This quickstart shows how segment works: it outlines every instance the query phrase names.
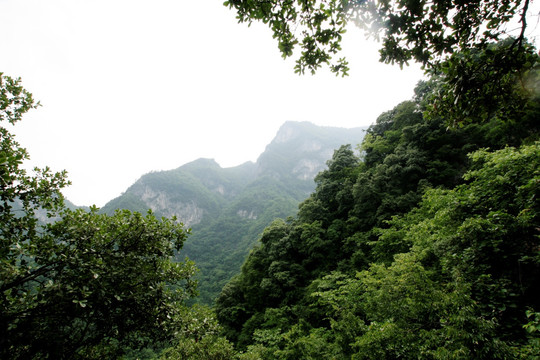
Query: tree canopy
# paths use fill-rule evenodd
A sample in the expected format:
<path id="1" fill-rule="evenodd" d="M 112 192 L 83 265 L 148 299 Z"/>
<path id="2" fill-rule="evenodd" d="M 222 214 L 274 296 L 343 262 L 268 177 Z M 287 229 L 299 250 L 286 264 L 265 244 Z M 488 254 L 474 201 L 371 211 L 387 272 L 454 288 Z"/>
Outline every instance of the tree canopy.
<path id="1" fill-rule="evenodd" d="M 455 52 L 470 48 L 483 48 L 487 43 L 499 40 L 510 32 L 509 25 L 513 20 L 520 29 L 515 36 L 516 47 L 523 45 L 530 0 L 470 1 L 376 0 L 378 1 L 334 0 L 306 1 L 302 0 L 280 1 L 263 1 L 229 0 L 223 4 L 236 10 L 238 22 L 261 21 L 269 26 L 277 40 L 279 49 L 284 57 L 292 56 L 296 48 L 300 47 L 300 54 L 297 58 L 296 72 L 303 74 L 306 70 L 314 72 L 324 65 L 329 65 L 333 72 L 344 75 L 348 72 L 348 63 L 344 58 L 332 59 L 341 51 L 341 42 L 348 24 L 352 23 L 367 31 L 367 35 L 381 41 L 380 60 L 389 63 L 396 63 L 402 66 L 412 60 L 431 67 Z"/>

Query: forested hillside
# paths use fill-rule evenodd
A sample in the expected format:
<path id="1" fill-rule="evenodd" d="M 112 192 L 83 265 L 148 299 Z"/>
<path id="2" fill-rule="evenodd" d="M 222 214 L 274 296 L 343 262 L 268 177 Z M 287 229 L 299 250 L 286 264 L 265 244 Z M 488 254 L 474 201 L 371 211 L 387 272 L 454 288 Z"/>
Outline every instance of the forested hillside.
<path id="1" fill-rule="evenodd" d="M 228 338 L 256 359 L 370 359 L 427 358 L 502 359 L 538 356 L 538 310 L 540 306 L 539 208 L 540 170 L 538 71 L 534 69 L 504 80 L 514 91 L 509 98 L 484 108 L 483 121 L 462 121 L 458 127 L 449 128 L 449 117 L 433 111 L 433 100 L 446 84 L 435 77 L 418 85 L 415 97 L 382 114 L 368 131 L 362 145 L 362 155 L 358 158 L 349 146 L 342 146 L 328 163 L 328 169 L 317 174 L 315 191 L 301 203 L 297 217 L 275 221 L 264 231 L 259 246 L 250 253 L 239 274 L 225 286 L 217 301 L 216 312 Z M 509 45 L 507 41 L 492 48 L 493 54 Z M 517 76 L 523 76 L 525 81 L 516 86 Z"/>
<path id="2" fill-rule="evenodd" d="M 190 237 L 177 257 L 182 261 L 186 256 L 197 263 L 200 296 L 197 301 L 208 304 L 212 304 L 224 285 L 235 275 L 240 272 L 241 265 L 264 229 L 276 218 L 284 218 L 295 215 L 299 204 L 315 187 L 313 179 L 319 171 L 324 169 L 334 150 L 344 143 L 359 144 L 365 133 L 363 128 L 348 129 L 317 126 L 308 122 L 286 122 L 279 130 L 275 137 L 255 163 L 249 162 L 230 168 L 222 168 L 212 159 L 199 159 L 173 170 L 149 173 L 143 176 L 120 196 L 106 204 L 100 211 L 112 215 L 117 208 L 146 213 L 150 208 L 157 216 L 174 217 L 191 229 Z"/>

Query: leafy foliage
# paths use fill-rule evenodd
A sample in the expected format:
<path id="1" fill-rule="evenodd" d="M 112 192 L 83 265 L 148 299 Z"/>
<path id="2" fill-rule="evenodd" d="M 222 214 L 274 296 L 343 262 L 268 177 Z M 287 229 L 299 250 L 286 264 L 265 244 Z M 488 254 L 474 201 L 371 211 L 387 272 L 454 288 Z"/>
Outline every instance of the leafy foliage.
<path id="1" fill-rule="evenodd" d="M 158 220 L 151 215 L 145 217 L 125 211 L 109 216 L 96 214 L 97 209 L 93 209 L 88 213 L 81 210 L 63 214 L 61 220 L 47 226 L 38 237 L 28 240 L 21 250 L 20 264 L 28 264 L 24 271 L 20 268 L 5 275 L 2 286 L 3 296 L 3 319 L 8 329 L 3 329 L 8 340 L 5 348 L 12 356 L 21 351 L 16 357 L 25 357 L 27 353 L 58 357 L 89 356 L 106 351 L 115 353 L 121 344 L 137 347 L 147 344 L 149 340 L 166 340 L 171 318 L 186 299 L 193 295 L 194 283 L 189 280 L 195 269 L 193 263 L 174 263 L 170 261 L 174 247 L 181 247 L 187 234 L 182 227 L 166 219 Z M 183 284 L 183 286 L 170 289 L 168 284 Z"/>
<path id="2" fill-rule="evenodd" d="M 475 1 L 441 1 L 380 0 L 374 1 L 357 0 L 285 1 L 256 1 L 232 0 L 223 4 L 236 10 L 238 22 L 261 21 L 269 26 L 278 42 L 279 49 L 285 58 L 292 56 L 295 48 L 300 47 L 301 51 L 297 58 L 295 72 L 302 74 L 307 70 L 314 74 L 322 65 L 327 65 L 337 75 L 347 75 L 349 68 L 345 58 L 333 59 L 341 49 L 341 42 L 348 23 L 353 23 L 364 30 L 367 35 L 381 41 L 380 58 L 382 62 L 403 65 L 412 60 L 421 63 L 427 74 L 439 77 L 444 81 L 430 103 L 432 113 L 444 117 L 449 126 L 454 126 L 491 119 L 494 114 L 513 119 L 528 111 L 526 107 L 539 105 L 527 101 L 532 93 L 538 95 L 538 64 L 537 55 L 524 36 L 528 21 L 530 0 Z M 519 22 L 518 31 L 509 28 Z"/>
<path id="3" fill-rule="evenodd" d="M 295 1 L 279 2 L 230 0 L 223 4 L 237 11 L 239 22 L 246 22 L 250 23 L 254 20 L 265 22 L 272 30 L 274 38 L 278 40 L 278 47 L 284 58 L 291 56 L 296 45 L 300 43 L 303 50 L 302 55 L 298 60 L 295 71 L 302 74 L 307 70 L 313 73 L 324 64 L 330 64 L 333 55 L 337 54 L 341 48 L 340 44 L 347 20 L 344 6 L 346 2 L 339 0 L 332 0 L 319 2 L 311 1 Z M 346 74 L 348 69 L 346 59 L 341 59 L 336 63 L 331 65 L 332 71 L 339 73 Z M 298 32 L 302 36 L 297 36 Z"/>
<path id="4" fill-rule="evenodd" d="M 492 359 L 514 357 L 510 344 L 524 341 L 523 325 L 527 307 L 538 307 L 538 290 L 536 284 L 539 275 L 537 219 L 538 215 L 536 198 L 539 180 L 540 143 L 518 149 L 507 148 L 493 153 L 481 151 L 472 154 L 477 169 L 467 173 L 465 178 L 471 182 L 450 190 L 431 190 L 427 192 L 419 208 L 406 216 L 404 221 L 393 219 L 394 227 L 382 232 L 381 241 L 397 232 L 403 240 L 413 244 L 411 252 L 396 255 L 391 265 L 374 264 L 358 274 L 356 279 L 343 277 L 336 283 L 336 275 L 323 279 L 318 286 L 325 291 L 313 293 L 330 310 L 327 314 L 333 318 L 333 328 L 344 328 L 343 320 L 350 323 L 350 316 L 357 318 L 353 358 L 408 358 L 429 357 L 440 358 L 455 357 Z"/>
<path id="5" fill-rule="evenodd" d="M 188 234 L 182 225 L 168 219 L 157 220 L 150 212 L 147 216 L 122 210 L 110 216 L 98 214 L 98 209 L 72 211 L 65 208 L 61 191 L 68 183 L 65 172 L 53 173 L 48 169 L 35 169 L 32 176 L 20 167 L 28 155 L 6 128 L 0 127 L 0 236 L 0 357 L 14 359 L 41 358 L 108 358 L 121 356 L 131 348 L 136 349 L 169 341 L 175 337 L 185 307 L 184 302 L 195 293 L 195 284 L 192 277 L 196 269 L 191 261 L 173 262 L 172 257 L 182 246 Z M 0 119 L 13 123 L 19 120 L 26 111 L 35 107 L 31 95 L 20 86 L 19 81 L 0 75 L 1 100 Z M 45 213 L 51 220 L 45 224 L 36 216 Z"/>
<path id="6" fill-rule="evenodd" d="M 22 119 L 23 115 L 30 110 L 39 107 L 39 102 L 35 104 L 31 93 L 30 93 L 22 87 L 20 78 L 16 79 L 6 76 L 0 71 L 0 121 L 8 121 L 9 123 L 14 124 Z"/>
<path id="7" fill-rule="evenodd" d="M 435 72 L 440 78 L 440 86 L 429 101 L 428 113 L 435 115 L 444 115 L 449 123 L 454 126 L 465 123 L 486 122 L 494 118 L 498 118 L 508 122 L 518 118 L 523 123 L 530 123 L 527 127 L 534 128 L 535 119 L 527 119 L 532 107 L 538 107 L 538 96 L 540 87 L 538 54 L 530 44 L 524 42 L 518 47 L 514 39 L 507 39 L 498 43 L 485 44 L 485 48 L 470 48 L 454 54 L 446 61 L 441 63 Z M 531 97 L 536 97 L 535 101 L 530 101 Z"/>
<path id="8" fill-rule="evenodd" d="M 214 315 L 208 308 L 195 305 L 183 314 L 180 329 L 181 334 L 175 340 L 172 346 L 162 352 L 158 358 L 163 360 L 170 359 L 216 360 L 226 360 L 233 359 L 235 353 L 232 344 L 223 337 L 219 335 L 220 331 L 220 327 Z"/>
<path id="9" fill-rule="evenodd" d="M 518 15 L 521 23 L 521 30 L 516 39 L 516 47 L 521 47 L 526 26 L 529 0 L 521 1 L 506 0 L 502 1 L 412 1 L 404 0 L 390 1 L 386 0 L 372 1 L 341 0 L 303 1 L 253 1 L 231 0 L 224 2 L 225 6 L 235 9 L 238 21 L 250 23 L 254 21 L 260 21 L 268 25 L 278 42 L 278 47 L 284 58 L 292 56 L 296 47 L 300 47 L 301 52 L 297 59 L 296 72 L 303 74 L 307 69 L 313 73 L 323 65 L 328 65 L 335 74 L 347 75 L 348 65 L 346 59 L 332 60 L 341 51 L 341 42 L 348 23 L 352 22 L 366 31 L 368 35 L 382 40 L 380 52 L 382 61 L 389 63 L 407 64 L 411 59 L 430 67 L 445 59 L 447 55 L 473 48 L 484 48 L 486 43 L 497 40 L 507 32 L 508 23 Z"/>

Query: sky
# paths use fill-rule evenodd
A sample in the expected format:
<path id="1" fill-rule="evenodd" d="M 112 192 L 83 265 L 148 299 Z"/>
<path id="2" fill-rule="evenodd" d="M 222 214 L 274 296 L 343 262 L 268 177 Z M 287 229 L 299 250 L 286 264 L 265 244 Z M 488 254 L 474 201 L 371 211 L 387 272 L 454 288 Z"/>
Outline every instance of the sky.
<path id="1" fill-rule="evenodd" d="M 269 30 L 263 24 L 238 24 L 233 11 L 223 6 L 221 0 L 0 0 L 0 27 L 1 41 L 0 72 L 13 77 L 21 77 L 23 85 L 43 106 L 30 112 L 12 129 L 19 143 L 29 151 L 31 159 L 26 166 L 50 166 L 54 171 L 67 170 L 72 184 L 63 194 L 77 205 L 103 205 L 123 192 L 142 175 L 151 171 L 170 170 L 202 157 L 215 159 L 222 167 L 229 167 L 257 159 L 285 121 L 309 121 L 318 125 L 350 128 L 371 125 L 381 113 L 412 97 L 414 87 L 423 74 L 419 66 L 414 64 L 403 69 L 378 62 L 378 44 L 366 40 L 359 30 L 350 28 L 342 46 L 351 66 L 350 77 L 337 77 L 327 71 L 301 76 L 294 73 L 294 61 L 282 59 Z"/>

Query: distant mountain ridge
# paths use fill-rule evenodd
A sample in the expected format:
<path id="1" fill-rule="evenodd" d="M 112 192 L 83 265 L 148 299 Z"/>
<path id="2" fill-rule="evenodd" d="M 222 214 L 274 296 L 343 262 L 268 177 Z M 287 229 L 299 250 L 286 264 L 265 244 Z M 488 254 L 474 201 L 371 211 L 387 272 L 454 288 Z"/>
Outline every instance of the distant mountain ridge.
<path id="1" fill-rule="evenodd" d="M 145 212 L 150 209 L 159 216 L 171 217 L 176 216 L 178 220 L 188 227 L 200 223 L 204 215 L 215 216 L 220 209 L 244 187 L 250 180 L 255 178 L 255 164 L 250 162 L 236 167 L 223 169 L 212 159 L 205 159 L 201 158 L 173 170 L 154 172 L 144 175 L 130 187 L 119 197 L 109 202 L 102 208 L 103 212 L 109 213 L 119 208 L 125 208 L 135 211 Z"/>
<path id="2" fill-rule="evenodd" d="M 198 159 L 173 170 L 154 172 L 144 175 L 125 191 L 122 195 L 106 204 L 100 211 L 109 213 L 122 208 L 145 213 L 150 208 L 157 216 L 174 217 L 192 229 L 192 233 L 179 256 L 186 256 L 195 261 L 201 271 L 199 289 L 202 302 L 210 303 L 228 280 L 238 272 L 244 259 L 256 242 L 262 230 L 276 218 L 285 218 L 296 213 L 299 202 L 305 199 L 315 188 L 314 177 L 326 167 L 326 162 L 332 157 L 334 150 L 345 144 L 360 144 L 366 128 L 351 128 L 321 127 L 308 122 L 286 122 L 281 127 L 275 137 L 255 163 L 248 162 L 235 167 L 223 168 L 213 159 Z"/>

